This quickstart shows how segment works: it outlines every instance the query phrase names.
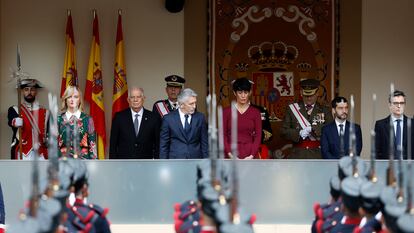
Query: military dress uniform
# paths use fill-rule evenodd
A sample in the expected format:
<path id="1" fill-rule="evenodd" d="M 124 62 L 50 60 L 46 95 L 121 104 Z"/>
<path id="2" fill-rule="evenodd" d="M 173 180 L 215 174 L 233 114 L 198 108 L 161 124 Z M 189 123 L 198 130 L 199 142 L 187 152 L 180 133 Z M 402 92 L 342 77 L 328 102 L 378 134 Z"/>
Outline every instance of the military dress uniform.
<path id="1" fill-rule="evenodd" d="M 11 159 L 33 160 L 34 156 L 34 135 L 37 135 L 37 139 L 39 144 L 38 155 L 40 159 L 48 159 L 46 139 L 49 115 L 49 111 L 39 104 L 36 100 L 32 103 L 29 103 L 23 100 L 20 107 L 21 113 L 20 115 L 18 106 L 11 106 L 8 110 L 8 124 L 11 128 L 13 132 L 11 147 Z M 40 82 L 34 79 L 26 79 L 21 81 L 20 87 L 21 89 L 28 87 L 42 88 Z M 23 122 L 21 127 L 22 129 L 22 139 L 18 138 L 17 118 L 21 118 Z M 22 151 L 23 155 L 19 157 L 19 143 L 22 143 Z"/>
<path id="2" fill-rule="evenodd" d="M 299 122 L 290 108 L 288 107 L 283 123 L 282 127 L 281 132 L 284 138 L 293 141 L 294 147 L 291 154 L 288 158 L 295 159 L 321 159 L 320 143 L 321 131 L 323 126 L 333 120 L 332 114 L 330 108 L 317 103 L 313 107 L 312 112 L 309 114 L 307 113 L 305 105 L 302 101 L 298 103 L 299 108 L 299 112 L 308 120 L 311 125 L 312 129 L 312 134 L 316 140 L 312 140 L 309 138 L 302 139 L 300 135 L 301 126 Z"/>
<path id="3" fill-rule="evenodd" d="M 178 102 L 173 102 L 168 99 L 163 99 L 165 100 L 159 100 L 154 103 L 153 107 L 152 112 L 157 113 L 157 115 L 161 118 L 162 118 L 167 114 L 172 111 L 177 110 L 179 107 Z M 185 81 L 185 79 L 177 75 L 170 75 L 165 78 L 166 84 L 168 88 L 168 86 L 173 87 L 178 87 L 183 88 Z"/>
<path id="4" fill-rule="evenodd" d="M 322 127 L 333 120 L 331 109 L 327 106 L 322 105 L 316 102 L 312 105 L 305 106 L 304 100 L 299 102 L 288 105 L 285 117 L 282 125 L 281 132 L 282 137 L 293 142 L 294 146 L 292 153 L 288 158 L 295 159 L 321 159 L 320 142 Z M 302 98 L 309 97 L 315 97 L 320 85 L 319 81 L 314 79 L 305 79 L 300 82 Z M 310 127 L 311 128 L 306 137 L 302 138 L 300 134 L 300 131 Z"/>

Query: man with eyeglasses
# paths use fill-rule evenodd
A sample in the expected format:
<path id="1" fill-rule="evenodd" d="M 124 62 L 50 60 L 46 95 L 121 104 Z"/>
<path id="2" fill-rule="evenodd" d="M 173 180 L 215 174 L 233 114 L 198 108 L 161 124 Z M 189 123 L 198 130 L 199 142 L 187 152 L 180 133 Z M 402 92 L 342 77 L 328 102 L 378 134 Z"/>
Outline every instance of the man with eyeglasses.
<path id="1" fill-rule="evenodd" d="M 376 121 L 375 127 L 376 139 L 375 137 L 376 155 L 376 159 L 389 159 L 391 153 L 394 159 L 399 159 L 402 155 L 405 160 L 407 157 L 407 120 L 412 119 L 404 115 L 404 111 L 406 102 L 406 97 L 403 91 L 395 90 L 389 97 L 389 108 L 391 114 L 387 117 L 383 119 Z M 390 128 L 391 122 L 393 129 L 393 138 L 390 138 Z M 411 137 L 413 142 L 413 137 Z"/>
<path id="2" fill-rule="evenodd" d="M 154 159 L 158 158 L 160 120 L 158 116 L 143 107 L 145 99 L 144 90 L 139 87 L 131 87 L 128 92 L 128 98 L 129 108 L 116 113 L 112 122 L 110 138 L 110 146 L 109 159 Z"/>

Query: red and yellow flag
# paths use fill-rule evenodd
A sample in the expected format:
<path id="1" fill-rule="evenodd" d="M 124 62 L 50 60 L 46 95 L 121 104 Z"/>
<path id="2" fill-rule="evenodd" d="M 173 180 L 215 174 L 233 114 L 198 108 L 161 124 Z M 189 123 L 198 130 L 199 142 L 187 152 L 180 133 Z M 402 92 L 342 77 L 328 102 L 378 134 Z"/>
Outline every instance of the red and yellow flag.
<path id="1" fill-rule="evenodd" d="M 128 90 L 126 76 L 126 69 L 124 57 L 124 45 L 123 40 L 122 23 L 121 14 L 119 11 L 117 28 L 116 45 L 114 71 L 113 95 L 112 115 L 112 119 L 116 112 L 126 109 L 129 106 L 127 100 L 128 94 Z"/>
<path id="2" fill-rule="evenodd" d="M 76 65 L 76 57 L 75 46 L 73 26 L 72 21 L 71 13 L 69 10 L 68 12 L 66 30 L 66 45 L 65 58 L 62 77 L 61 87 L 61 91 L 60 96 L 62 97 L 63 94 L 66 89 L 67 86 L 78 86 L 78 81 Z"/>
<path id="3" fill-rule="evenodd" d="M 93 34 L 88 67 L 84 98 L 90 105 L 90 114 L 93 118 L 97 135 L 97 152 L 99 160 L 105 159 L 106 138 L 105 117 L 104 103 L 103 82 L 101 66 L 100 42 L 99 35 L 99 28 L 98 17 L 96 11 L 94 11 L 93 30 Z"/>

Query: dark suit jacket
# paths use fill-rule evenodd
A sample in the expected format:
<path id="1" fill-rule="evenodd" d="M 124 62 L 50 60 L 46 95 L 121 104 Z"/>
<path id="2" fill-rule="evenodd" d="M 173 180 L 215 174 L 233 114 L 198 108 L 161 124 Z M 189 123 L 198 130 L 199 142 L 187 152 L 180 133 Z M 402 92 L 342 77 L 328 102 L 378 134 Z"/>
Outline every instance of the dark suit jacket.
<path id="1" fill-rule="evenodd" d="M 327 159 L 340 159 L 340 139 L 338 130 L 335 121 L 334 121 L 322 127 L 321 146 L 322 158 Z M 362 148 L 362 135 L 360 126 L 357 124 L 355 124 L 355 133 L 356 137 L 355 141 L 356 145 L 356 155 L 360 155 Z M 346 120 L 345 130 L 343 140 L 343 146 L 345 155 L 349 155 L 349 140 L 350 122 Z"/>
<path id="2" fill-rule="evenodd" d="M 169 113 L 163 117 L 160 135 L 160 159 L 187 159 L 208 158 L 208 137 L 206 120 L 203 114 L 199 112 L 195 112 L 192 116 L 191 121 L 191 130 L 187 135 L 184 131 L 180 118 L 179 112 L 178 110 Z"/>
<path id="3" fill-rule="evenodd" d="M 390 122 L 391 116 L 386 117 L 386 118 L 376 121 L 375 128 L 376 137 L 375 138 L 376 154 L 376 158 L 379 159 L 389 159 L 390 139 Z M 407 119 L 408 119 L 404 114 L 403 133 L 403 151 L 404 159 L 407 159 L 407 124 Z M 414 142 L 414 137 L 412 136 L 412 143 Z M 413 131 L 412 130 L 412 134 L 413 136 L 414 135 Z"/>
<path id="4" fill-rule="evenodd" d="M 132 118 L 131 109 L 127 108 L 126 110 L 116 113 L 112 122 L 110 141 L 110 150 L 109 159 L 149 159 L 158 158 L 159 140 L 159 136 L 160 122 L 159 118 L 150 111 L 145 108 L 143 114 L 141 121 L 138 135 L 136 137 Z"/>

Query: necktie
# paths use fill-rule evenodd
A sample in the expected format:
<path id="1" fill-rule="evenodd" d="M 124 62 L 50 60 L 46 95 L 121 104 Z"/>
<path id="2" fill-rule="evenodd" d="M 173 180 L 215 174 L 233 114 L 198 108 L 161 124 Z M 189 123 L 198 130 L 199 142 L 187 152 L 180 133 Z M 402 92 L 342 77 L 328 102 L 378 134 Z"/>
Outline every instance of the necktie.
<path id="1" fill-rule="evenodd" d="M 188 133 L 190 130 L 190 125 L 188 121 L 189 116 L 187 113 L 185 116 L 184 130 L 186 130 L 184 131 Z"/>
<path id="2" fill-rule="evenodd" d="M 312 105 L 306 105 L 305 107 L 308 115 L 310 115 L 312 111 L 312 107 L 313 109 Z"/>
<path id="3" fill-rule="evenodd" d="M 139 114 L 135 114 L 134 124 L 135 134 L 138 135 L 139 125 L 139 121 L 138 120 Z"/>
<path id="4" fill-rule="evenodd" d="M 344 125 L 343 124 L 339 124 L 340 129 L 339 134 L 339 136 L 342 136 L 344 132 L 343 131 L 343 127 Z"/>
<path id="5" fill-rule="evenodd" d="M 402 151 L 400 150 L 402 150 L 401 143 L 401 130 L 400 121 L 402 120 L 398 119 L 396 121 L 397 123 L 396 128 L 395 145 L 396 152 L 395 154 L 397 159 L 398 159 Z"/>
<path id="6" fill-rule="evenodd" d="M 172 105 L 172 109 L 175 110 L 177 109 L 177 103 L 173 103 Z"/>

